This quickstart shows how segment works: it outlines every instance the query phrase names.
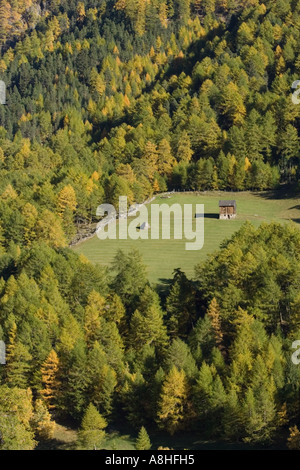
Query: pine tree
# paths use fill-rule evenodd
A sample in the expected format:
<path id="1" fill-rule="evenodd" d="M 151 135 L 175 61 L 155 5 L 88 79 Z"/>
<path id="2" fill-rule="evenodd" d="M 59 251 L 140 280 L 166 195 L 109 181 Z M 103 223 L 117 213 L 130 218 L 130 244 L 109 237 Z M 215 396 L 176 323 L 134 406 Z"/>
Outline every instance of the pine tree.
<path id="1" fill-rule="evenodd" d="M 104 429 L 106 428 L 107 424 L 103 417 L 100 414 L 92 403 L 90 403 L 83 417 L 80 429 L 78 433 L 77 448 L 84 450 L 99 450 L 105 438 L 105 433 Z"/>
<path id="2" fill-rule="evenodd" d="M 88 364 L 86 349 L 84 342 L 79 341 L 75 345 L 70 355 L 67 368 L 68 368 L 68 379 L 64 402 L 66 407 L 73 418 L 78 419 L 82 417 L 83 412 L 86 408 L 88 404 L 87 392 L 89 384 L 89 380 L 87 368 Z"/>
<path id="3" fill-rule="evenodd" d="M 143 162 L 145 166 L 146 176 L 148 176 L 151 181 L 154 179 L 154 175 L 155 173 L 158 169 L 158 151 L 156 146 L 153 142 L 149 141 L 147 141 L 145 147 L 142 157 L 141 161 Z"/>
<path id="4" fill-rule="evenodd" d="M 111 414 L 112 410 L 113 396 L 117 383 L 116 372 L 109 365 L 106 364 L 102 365 L 96 365 L 92 370 L 89 366 L 89 382 L 88 395 L 90 399 L 95 405 L 100 412 L 106 417 Z"/>
<path id="5" fill-rule="evenodd" d="M 56 424 L 52 419 L 50 414 L 42 400 L 38 399 L 35 404 L 34 409 L 34 415 L 32 421 L 32 425 L 35 431 L 36 435 L 39 440 L 45 440 L 52 439 L 54 435 Z"/>
<path id="6" fill-rule="evenodd" d="M 138 349 L 148 344 L 153 344 L 159 347 L 164 347 L 167 341 L 166 329 L 163 323 L 163 319 L 161 309 L 154 305 L 150 305 L 148 309 L 143 314 L 137 309 L 132 316 L 130 324 L 131 335 L 131 343 L 134 348 Z"/>
<path id="7" fill-rule="evenodd" d="M 13 353 L 10 349 L 9 356 L 6 360 L 6 374 L 7 382 L 13 387 L 17 387 L 22 389 L 26 389 L 28 385 L 28 375 L 30 368 L 29 362 L 31 361 L 32 357 L 27 348 L 20 342 L 16 342 L 14 346 Z"/>
<path id="8" fill-rule="evenodd" d="M 36 226 L 36 230 L 37 238 L 44 242 L 48 245 L 57 248 L 66 246 L 66 241 L 61 222 L 60 217 L 56 216 L 50 211 L 46 209 L 42 213 L 38 221 Z"/>
<path id="9" fill-rule="evenodd" d="M 0 450 L 33 450 L 37 443 L 34 439 L 34 434 L 30 425 L 33 416 L 32 395 L 30 389 L 24 390 L 17 388 L 12 388 L 5 385 L 0 386 L 0 425 L 1 433 Z"/>
<path id="10" fill-rule="evenodd" d="M 64 215 L 62 214 L 68 209 L 72 212 L 74 212 L 77 206 L 77 204 L 76 195 L 73 187 L 69 184 L 69 185 L 65 186 L 60 192 L 58 196 L 58 206 L 60 215 Z"/>
<path id="11" fill-rule="evenodd" d="M 232 82 L 225 86 L 222 94 L 220 106 L 222 112 L 229 120 L 233 124 L 239 125 L 243 124 L 246 113 L 246 109 L 243 100 L 243 98 L 238 89 L 237 85 Z"/>
<path id="12" fill-rule="evenodd" d="M 142 426 L 139 432 L 135 447 L 136 447 L 136 450 L 150 450 L 151 448 L 151 443 L 147 432 L 144 426 Z"/>
<path id="13" fill-rule="evenodd" d="M 172 154 L 171 147 L 167 139 L 162 139 L 158 146 L 158 162 L 157 164 L 159 173 L 163 175 L 164 176 L 170 176 L 172 169 L 176 162 L 176 161 Z"/>
<path id="14" fill-rule="evenodd" d="M 61 382 L 60 384 L 59 373 L 60 373 L 59 364 L 59 360 L 57 355 L 55 351 L 51 350 L 50 354 L 44 362 L 41 369 L 43 389 L 41 390 L 41 394 L 45 401 L 47 406 L 49 410 L 56 408 L 59 396 Z"/>
<path id="15" fill-rule="evenodd" d="M 166 302 L 167 318 L 167 324 L 170 336 L 179 336 L 185 338 L 189 332 L 195 320 L 196 315 L 195 294 L 195 290 L 192 283 L 180 269 L 176 269 L 174 272 L 174 276 Z"/>
<path id="16" fill-rule="evenodd" d="M 192 378 L 196 376 L 197 370 L 196 364 L 189 347 L 185 342 L 178 338 L 174 338 L 166 353 L 165 362 L 166 370 L 171 370 L 172 366 L 176 366 L 178 370 L 183 369 L 187 377 Z"/>
<path id="17" fill-rule="evenodd" d="M 8 334 L 8 341 L 6 347 L 6 363 L 8 363 L 12 361 L 13 360 L 16 344 L 17 326 L 15 322 L 13 322 Z"/>
<path id="18" fill-rule="evenodd" d="M 259 408 L 252 389 L 250 388 L 246 391 L 246 396 L 242 408 L 242 412 L 244 415 L 244 425 L 246 437 L 244 438 L 245 442 L 255 442 L 256 439 L 260 440 L 259 434 L 263 426 L 263 420 L 261 411 Z"/>
<path id="19" fill-rule="evenodd" d="M 212 327 L 214 334 L 216 345 L 221 351 L 224 350 L 223 341 L 223 335 L 221 323 L 220 313 L 220 309 L 217 301 L 215 297 L 214 297 L 210 303 L 207 312 L 207 314 L 210 319 Z"/>
<path id="20" fill-rule="evenodd" d="M 241 407 L 239 402 L 238 397 L 234 389 L 229 391 L 224 409 L 224 413 L 222 419 L 222 427 L 225 437 L 232 439 L 236 439 L 240 437 L 242 433 L 242 422 Z"/>
<path id="21" fill-rule="evenodd" d="M 7 38 L 7 36 L 12 26 L 9 21 L 11 8 L 9 3 L 5 0 L 0 0 L 0 49 L 3 46 Z"/>
<path id="22" fill-rule="evenodd" d="M 5 374 L 7 382 L 13 387 L 26 388 L 28 385 L 28 373 L 30 369 L 29 363 L 32 358 L 26 347 L 21 343 L 17 339 L 17 327 L 14 321 L 9 332 L 8 339 L 8 343 L 6 349 L 6 363 Z"/>
<path id="23" fill-rule="evenodd" d="M 99 336 L 100 322 L 100 317 L 104 315 L 105 309 L 105 298 L 101 296 L 98 292 L 92 291 L 89 295 L 87 305 L 85 309 L 84 320 L 85 337 L 89 348 L 93 343 L 93 342 L 97 340 Z"/>
<path id="24" fill-rule="evenodd" d="M 190 411 L 188 385 L 186 377 L 183 370 L 180 371 L 174 366 L 168 374 L 162 386 L 162 389 L 158 406 L 158 423 L 160 427 L 167 430 L 172 435 L 178 430 L 183 428 L 186 421 L 188 421 Z"/>
<path id="25" fill-rule="evenodd" d="M 213 377 L 212 368 L 205 362 L 203 362 L 200 369 L 198 378 L 193 391 L 193 398 L 194 402 L 198 415 L 202 418 L 206 416 L 210 411 L 210 401 L 212 396 L 213 390 Z"/>
<path id="26" fill-rule="evenodd" d="M 297 426 L 296 425 L 291 427 L 290 426 L 289 431 L 290 432 L 287 442 L 288 440 L 287 445 L 290 450 L 300 450 L 300 432 Z"/>
<path id="27" fill-rule="evenodd" d="M 299 156 L 299 138 L 297 130 L 293 125 L 289 124 L 281 135 L 280 140 L 279 146 L 281 150 L 282 156 L 281 163 L 283 168 L 285 172 L 289 177 L 290 180 L 291 174 L 291 167 L 292 159 Z"/>

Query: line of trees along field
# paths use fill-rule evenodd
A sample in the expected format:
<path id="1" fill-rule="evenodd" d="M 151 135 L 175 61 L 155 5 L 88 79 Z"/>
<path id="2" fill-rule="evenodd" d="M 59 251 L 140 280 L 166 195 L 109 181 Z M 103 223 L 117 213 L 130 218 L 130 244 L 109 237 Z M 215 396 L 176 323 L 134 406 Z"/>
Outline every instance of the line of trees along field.
<path id="1" fill-rule="evenodd" d="M 173 435 L 180 430 L 192 430 L 202 436 L 266 444 L 291 428 L 289 446 L 299 446 L 299 372 L 290 359 L 290 345 L 299 330 L 299 278 L 300 234 L 293 226 L 264 225 L 256 231 L 248 223 L 203 266 L 197 267 L 193 283 L 178 269 L 162 300 L 149 284 L 138 253 L 119 254 L 111 271 L 93 265 L 66 248 L 75 233 L 75 223 L 93 222 L 97 206 L 105 201 L 117 204 L 119 195 L 127 195 L 129 203 L 143 201 L 155 192 L 170 189 L 271 189 L 282 183 L 299 181 L 299 106 L 292 104 L 290 87 L 300 72 L 300 5 L 292 1 L 222 0 L 132 1 L 0 1 L 0 77 L 7 85 L 7 106 L 0 107 L 0 338 L 7 343 L 7 366 L 1 367 L 0 406 L 1 449 L 34 448 L 37 443 L 53 436 L 55 420 L 71 416 L 79 425 L 78 448 L 101 447 L 108 425 L 124 418 L 133 428 L 161 429 Z M 147 440 L 143 429 L 141 441 Z"/>

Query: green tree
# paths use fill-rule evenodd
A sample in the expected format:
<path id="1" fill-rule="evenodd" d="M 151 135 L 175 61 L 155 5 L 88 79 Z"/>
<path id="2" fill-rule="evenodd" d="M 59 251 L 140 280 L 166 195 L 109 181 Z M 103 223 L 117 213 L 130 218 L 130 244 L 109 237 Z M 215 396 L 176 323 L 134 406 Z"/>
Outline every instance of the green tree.
<path id="1" fill-rule="evenodd" d="M 145 427 L 142 426 L 139 432 L 138 437 L 135 444 L 136 450 L 150 450 L 151 448 L 151 443 L 147 432 L 145 428 Z"/>
<path id="2" fill-rule="evenodd" d="M 89 404 L 89 405 L 84 415 L 82 420 L 80 429 L 78 433 L 77 448 L 84 450 L 99 450 L 103 444 L 105 437 L 105 433 L 104 429 L 106 428 L 107 424 L 103 417 L 102 417 L 93 404 Z"/>
<path id="3" fill-rule="evenodd" d="M 162 387 L 158 408 L 158 423 L 160 427 L 167 430 L 172 435 L 177 431 L 183 428 L 188 420 L 190 411 L 189 396 L 188 383 L 185 374 L 183 370 L 180 371 L 174 366 L 167 375 Z"/>
<path id="4" fill-rule="evenodd" d="M 127 308 L 130 304 L 130 309 L 133 309 L 136 304 L 137 307 L 137 302 L 140 294 L 148 283 L 146 276 L 146 269 L 142 262 L 142 258 L 138 251 L 134 250 L 127 254 L 119 250 L 116 255 L 114 260 L 113 267 L 115 274 L 112 284 L 112 287 L 121 299 Z"/>
<path id="5" fill-rule="evenodd" d="M 34 413 L 33 417 L 31 421 L 32 426 L 39 441 L 40 440 L 44 440 L 53 439 L 54 435 L 56 424 L 52 419 L 50 414 L 42 400 L 36 400 L 34 407 Z"/>
<path id="6" fill-rule="evenodd" d="M 0 450 L 33 450 L 37 444 L 34 438 L 34 434 L 30 425 L 31 420 L 33 416 L 32 395 L 31 391 L 29 389 L 23 390 L 16 388 L 9 388 L 5 385 L 0 386 L 0 423 L 1 435 Z"/>

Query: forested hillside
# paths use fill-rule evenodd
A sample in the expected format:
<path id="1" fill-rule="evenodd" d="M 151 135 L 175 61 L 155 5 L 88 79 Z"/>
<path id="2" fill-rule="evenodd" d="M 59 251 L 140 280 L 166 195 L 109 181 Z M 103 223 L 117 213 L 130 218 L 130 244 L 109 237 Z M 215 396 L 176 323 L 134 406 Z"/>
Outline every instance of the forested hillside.
<path id="1" fill-rule="evenodd" d="M 217 2 L 209 1 L 190 4 L 186 0 L 175 3 L 146 2 L 46 2 L 38 24 L 15 42 L 4 43 L 0 66 L 0 78 L 6 82 L 8 90 L 7 105 L 0 108 L 1 139 L 1 219 L 5 231 L 12 198 L 15 209 L 13 215 L 22 232 L 25 228 L 24 211 L 30 211 L 33 226 L 48 215 L 63 229 L 67 240 L 73 237 L 72 220 L 89 222 L 95 215 L 95 206 L 106 200 L 116 203 L 120 194 L 127 194 L 130 202 L 143 200 L 155 191 L 168 189 L 266 189 L 297 178 L 299 146 L 297 129 L 300 108 L 291 102 L 291 86 L 299 71 L 299 10 L 297 2 Z M 10 234 L 5 239 L 20 241 Z"/>
<path id="2" fill-rule="evenodd" d="M 0 337 L 7 345 L 7 366 L 1 366 L 0 408 L 1 449 L 30 449 L 52 436 L 56 420 L 73 418 L 79 427 L 78 448 L 101 447 L 107 425 L 124 421 L 134 429 L 162 430 L 172 435 L 184 428 L 206 438 L 227 438 L 261 445 L 288 433 L 288 427 L 299 425 L 299 369 L 290 361 L 290 346 L 299 329 L 300 279 L 300 232 L 295 226 L 263 225 L 257 230 L 247 224 L 202 266 L 198 266 L 193 282 L 177 269 L 163 300 L 149 284 L 140 255 L 119 253 L 111 271 L 94 265 L 67 249 L 80 224 L 96 221 L 96 207 L 103 202 L 118 204 L 118 196 L 127 194 L 129 203 L 143 201 L 155 192 L 167 190 L 246 189 L 268 189 L 299 180 L 299 129 L 300 108 L 291 101 L 291 85 L 300 75 L 300 5 L 297 1 L 217 0 L 195 0 L 157 1 L 129 0 L 107 1 L 96 0 L 0 1 L 0 79 L 7 84 L 7 105 L 0 108 Z M 290 442 L 298 442 L 299 430 L 292 428 Z"/>

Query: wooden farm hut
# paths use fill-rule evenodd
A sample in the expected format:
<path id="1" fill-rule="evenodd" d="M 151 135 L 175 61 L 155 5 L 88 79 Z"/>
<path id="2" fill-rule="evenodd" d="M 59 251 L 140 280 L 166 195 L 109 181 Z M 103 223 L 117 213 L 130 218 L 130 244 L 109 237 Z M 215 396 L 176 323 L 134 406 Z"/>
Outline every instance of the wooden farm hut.
<path id="1" fill-rule="evenodd" d="M 219 203 L 219 219 L 232 219 L 236 217 L 236 201 L 234 200 L 220 200 Z"/>

